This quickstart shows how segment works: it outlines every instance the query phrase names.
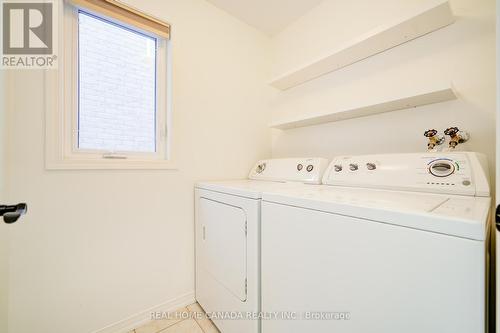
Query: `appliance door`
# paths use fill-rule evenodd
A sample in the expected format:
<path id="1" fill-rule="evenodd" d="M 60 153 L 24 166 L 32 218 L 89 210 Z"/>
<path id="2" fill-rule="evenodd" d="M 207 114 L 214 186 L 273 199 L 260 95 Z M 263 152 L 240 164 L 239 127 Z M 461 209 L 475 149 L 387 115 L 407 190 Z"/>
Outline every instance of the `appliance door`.
<path id="1" fill-rule="evenodd" d="M 262 322 L 262 333 L 292 332 L 395 333 L 450 332 L 459 333 L 484 332 L 485 322 L 485 277 L 484 242 L 461 238 L 329 213 L 262 201 L 262 311 L 277 316 Z"/>
<path id="2" fill-rule="evenodd" d="M 201 258 L 200 266 L 231 293 L 241 301 L 245 301 L 247 297 L 246 292 L 246 276 L 247 256 L 246 251 L 247 247 L 246 230 L 247 221 L 245 212 L 242 208 L 226 203 L 207 198 L 200 198 L 199 203 L 199 220 L 202 230 L 202 238 L 200 244 L 200 250 Z"/>
<path id="3" fill-rule="evenodd" d="M 195 193 L 196 270 L 196 299 L 206 312 L 212 315 L 212 320 L 221 332 L 256 333 L 260 332 L 260 321 L 254 319 L 253 314 L 257 314 L 260 310 L 259 294 L 260 290 L 260 249 L 259 245 L 260 225 L 260 200 L 196 188 Z"/>

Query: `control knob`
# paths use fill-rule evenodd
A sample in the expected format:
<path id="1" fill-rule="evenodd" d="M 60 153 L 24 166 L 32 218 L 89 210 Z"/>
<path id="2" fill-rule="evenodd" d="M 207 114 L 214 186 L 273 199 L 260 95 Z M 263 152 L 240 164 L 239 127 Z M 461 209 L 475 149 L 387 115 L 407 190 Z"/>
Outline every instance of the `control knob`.
<path id="1" fill-rule="evenodd" d="M 429 172 L 433 175 L 437 177 L 445 177 L 449 176 L 455 172 L 455 165 L 452 161 L 441 159 L 440 160 L 436 160 L 430 163 L 429 168 Z"/>
<path id="2" fill-rule="evenodd" d="M 376 164 L 374 163 L 366 163 L 366 166 L 368 170 L 375 170 L 376 168 Z"/>
<path id="3" fill-rule="evenodd" d="M 351 163 L 349 166 L 349 168 L 351 171 L 355 171 L 358 170 L 358 164 Z"/>
<path id="4" fill-rule="evenodd" d="M 335 172 L 339 172 L 342 171 L 342 165 L 334 165 L 334 168 Z"/>

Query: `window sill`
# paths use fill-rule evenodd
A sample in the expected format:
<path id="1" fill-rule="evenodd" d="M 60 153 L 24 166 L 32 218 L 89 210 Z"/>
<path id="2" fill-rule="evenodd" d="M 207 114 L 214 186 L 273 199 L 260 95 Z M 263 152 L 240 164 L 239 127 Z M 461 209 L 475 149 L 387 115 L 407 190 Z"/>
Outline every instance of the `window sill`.
<path id="1" fill-rule="evenodd" d="M 139 160 L 135 159 L 119 160 L 97 160 L 75 159 L 64 159 L 66 160 L 52 161 L 46 161 L 45 166 L 46 170 L 178 170 L 177 166 L 171 160 Z"/>

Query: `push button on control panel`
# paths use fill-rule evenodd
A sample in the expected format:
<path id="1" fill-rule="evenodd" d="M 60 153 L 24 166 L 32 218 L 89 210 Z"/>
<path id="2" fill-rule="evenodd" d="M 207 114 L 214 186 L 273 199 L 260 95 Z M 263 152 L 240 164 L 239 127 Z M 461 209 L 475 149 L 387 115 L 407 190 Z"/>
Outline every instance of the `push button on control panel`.
<path id="1" fill-rule="evenodd" d="M 308 165 L 306 168 L 307 171 L 310 172 L 314 169 L 314 166 L 312 165 Z"/>
<path id="2" fill-rule="evenodd" d="M 302 164 L 298 164 L 297 166 L 297 170 L 300 171 L 303 169 L 303 165 Z"/>

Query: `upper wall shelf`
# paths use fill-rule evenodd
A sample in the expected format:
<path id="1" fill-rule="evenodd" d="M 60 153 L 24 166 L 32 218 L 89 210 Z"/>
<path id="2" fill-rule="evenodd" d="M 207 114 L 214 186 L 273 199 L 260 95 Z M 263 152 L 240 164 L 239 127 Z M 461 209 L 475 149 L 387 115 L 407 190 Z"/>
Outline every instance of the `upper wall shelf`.
<path id="1" fill-rule="evenodd" d="M 283 90 L 296 86 L 315 78 L 344 67 L 424 35 L 446 26 L 454 22 L 454 18 L 448 0 L 439 0 L 439 1 L 416 14 L 393 23 L 384 25 L 367 33 L 344 45 L 335 50 L 329 55 L 300 68 L 289 72 L 274 79 L 270 84 L 274 87 Z"/>
<path id="2" fill-rule="evenodd" d="M 368 105 L 358 106 L 358 107 L 311 116 L 303 118 L 274 122 L 270 127 L 283 130 L 300 127 L 308 126 L 366 116 L 393 111 L 452 100 L 457 98 L 457 97 L 451 84 L 444 87 L 438 87 L 434 89 L 422 92 L 419 92 L 409 96 L 401 96 L 388 100 Z"/>

